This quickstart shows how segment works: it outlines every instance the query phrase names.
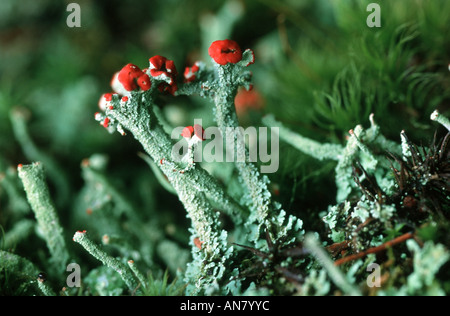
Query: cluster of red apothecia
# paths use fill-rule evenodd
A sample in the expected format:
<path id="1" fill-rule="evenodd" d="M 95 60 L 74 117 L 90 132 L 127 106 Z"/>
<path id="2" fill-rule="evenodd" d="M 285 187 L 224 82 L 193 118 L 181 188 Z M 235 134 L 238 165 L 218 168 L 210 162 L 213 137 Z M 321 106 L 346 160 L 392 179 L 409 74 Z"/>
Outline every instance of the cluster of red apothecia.
<path id="1" fill-rule="evenodd" d="M 158 90 L 162 93 L 171 93 L 173 96 L 178 89 L 177 80 L 178 72 L 173 61 L 163 56 L 157 55 L 149 58 L 149 67 L 141 70 L 138 66 L 130 63 L 124 66 L 119 72 L 115 73 L 111 81 L 111 85 L 113 92 L 103 94 L 99 101 L 99 108 L 104 111 L 108 108 L 112 110 L 111 99 L 112 101 L 112 95 L 117 94 L 122 96 L 121 101 L 125 103 L 131 95 L 131 91 L 148 91 L 152 86 L 152 78 L 159 81 L 158 86 Z M 242 60 L 243 53 L 238 44 L 232 40 L 227 39 L 215 41 L 210 45 L 208 52 L 211 58 L 218 64 L 223 66 L 229 63 L 235 64 Z M 200 69 L 200 62 L 195 62 L 193 66 L 185 68 L 183 75 L 185 84 L 197 80 L 196 76 Z M 109 125 L 110 121 L 107 117 L 102 117 L 102 124 L 106 129 Z M 100 115 L 97 111 L 96 117 Z"/>
<path id="2" fill-rule="evenodd" d="M 139 67 L 131 63 L 126 65 L 118 72 L 114 75 L 111 84 L 112 87 L 115 92 L 122 95 L 128 95 L 129 92 L 138 90 L 145 91 L 151 88 L 152 83 L 150 77 L 161 80 L 158 89 L 162 92 L 168 92 L 174 95 L 177 90 L 177 79 L 178 73 L 173 61 L 163 56 L 157 55 L 149 58 L 149 68 L 141 70 Z M 221 65 L 225 65 L 229 63 L 238 63 L 242 58 L 242 51 L 238 44 L 234 41 L 228 40 L 220 40 L 213 42 L 209 48 L 208 53 L 215 62 Z M 199 62 L 197 62 L 191 67 L 186 67 L 184 73 L 184 82 L 193 82 L 196 78 L 196 74 L 199 70 Z"/>

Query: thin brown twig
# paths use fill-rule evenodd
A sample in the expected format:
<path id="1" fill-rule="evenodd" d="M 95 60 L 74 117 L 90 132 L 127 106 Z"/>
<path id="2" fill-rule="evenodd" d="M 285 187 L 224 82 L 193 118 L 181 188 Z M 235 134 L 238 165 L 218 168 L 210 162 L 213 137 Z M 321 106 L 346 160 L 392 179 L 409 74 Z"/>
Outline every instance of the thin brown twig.
<path id="1" fill-rule="evenodd" d="M 409 239 L 414 238 L 414 233 L 410 232 L 408 232 L 381 245 L 376 247 L 370 248 L 366 250 L 359 253 L 347 256 L 343 258 L 339 259 L 334 262 L 334 265 L 337 266 L 341 265 L 347 262 L 359 259 L 369 254 L 372 254 L 377 253 L 391 247 L 404 242 Z"/>

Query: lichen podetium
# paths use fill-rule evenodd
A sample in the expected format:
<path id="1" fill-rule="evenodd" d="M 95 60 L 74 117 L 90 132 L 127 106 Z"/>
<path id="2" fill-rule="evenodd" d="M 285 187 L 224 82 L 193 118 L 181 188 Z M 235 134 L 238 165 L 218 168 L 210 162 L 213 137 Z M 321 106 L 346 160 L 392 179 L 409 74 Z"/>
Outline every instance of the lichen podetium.
<path id="1" fill-rule="evenodd" d="M 69 259 L 69 255 L 63 234 L 63 230 L 60 224 L 59 218 L 53 202 L 50 196 L 49 190 L 46 182 L 43 163 L 38 162 L 28 165 L 19 164 L 18 171 L 19 176 L 22 181 L 28 200 L 35 215 L 39 229 L 45 240 L 51 256 L 50 262 L 53 264 L 55 269 L 61 273 L 66 270 L 65 269 Z"/>
<path id="2" fill-rule="evenodd" d="M 249 89 L 251 85 L 251 74 L 246 68 L 256 60 L 253 51 L 249 49 L 242 52 L 236 42 L 228 40 L 214 42 L 209 51 L 214 63 L 214 67 L 208 67 L 203 63 L 197 62 L 190 68 L 186 68 L 183 84 L 177 81 L 178 72 L 173 62 L 165 57 L 158 55 L 149 58 L 149 68 L 142 70 L 133 64 L 128 64 L 113 76 L 112 85 L 114 93 L 102 95 L 99 102 L 100 112 L 95 113 L 95 119 L 110 132 L 117 131 L 124 136 L 127 129 L 141 144 L 152 161 L 151 166 L 159 168 L 178 196 L 192 222 L 192 248 L 194 259 L 193 263 L 188 265 L 187 278 L 193 286 L 188 286 L 187 292 L 194 293 L 214 292 L 217 282 L 226 277 L 227 266 L 232 254 L 232 247 L 228 245 L 226 231 L 222 228 L 218 213 L 213 209 L 211 202 L 232 217 L 234 223 L 244 225 L 250 242 L 261 245 L 260 235 L 267 230 L 277 241 L 291 234 L 299 236 L 302 222 L 291 215 L 285 224 L 285 212 L 272 202 L 268 177 L 261 174 L 254 163 L 249 161 L 249 155 L 243 138 L 236 134 L 240 131 L 234 103 L 238 87 L 243 86 Z M 203 141 L 202 127 L 198 125 L 188 126 L 184 128 L 181 134 L 189 144 L 189 154 L 181 161 L 172 160 L 172 140 L 161 125 L 155 100 L 159 93 L 168 93 L 174 96 L 196 94 L 211 100 L 215 106 L 214 110 L 216 122 L 223 138 L 228 130 L 233 130 L 233 152 L 245 157 L 244 161 L 235 161 L 234 164 L 246 190 L 244 206 L 236 202 L 213 177 L 192 159 L 196 146 L 193 141 Z M 144 88 L 139 83 L 139 79 L 146 75 L 149 79 Z"/>

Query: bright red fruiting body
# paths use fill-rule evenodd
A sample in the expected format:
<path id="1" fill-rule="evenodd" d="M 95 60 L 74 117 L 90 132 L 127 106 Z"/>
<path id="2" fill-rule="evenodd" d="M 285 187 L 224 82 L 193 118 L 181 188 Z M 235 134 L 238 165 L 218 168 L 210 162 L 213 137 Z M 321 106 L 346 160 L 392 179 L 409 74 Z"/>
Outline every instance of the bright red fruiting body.
<path id="1" fill-rule="evenodd" d="M 149 59 L 150 67 L 149 66 L 151 76 L 157 79 L 165 81 L 159 84 L 158 88 L 160 92 L 168 92 L 174 95 L 178 88 L 176 82 L 176 78 L 178 74 L 174 62 L 160 55 L 156 55 Z"/>
<path id="2" fill-rule="evenodd" d="M 204 130 L 201 125 L 197 124 L 195 124 L 194 127 L 193 126 L 195 136 L 199 138 L 199 140 L 203 141 L 205 140 L 203 136 L 204 134 Z"/>
<path id="3" fill-rule="evenodd" d="M 118 75 L 118 79 L 119 81 L 123 86 L 125 90 L 129 91 L 136 90 L 138 86 L 137 87 L 136 81 L 142 74 L 142 72 L 137 66 L 130 63 L 129 63 L 122 68 Z"/>
<path id="4" fill-rule="evenodd" d="M 183 136 L 181 137 L 187 138 L 191 138 L 194 132 L 194 128 L 192 126 L 188 126 L 184 128 L 181 134 Z"/>
<path id="5" fill-rule="evenodd" d="M 130 63 L 123 67 L 117 75 L 113 79 L 112 85 L 114 85 L 114 79 L 116 78 L 122 86 L 126 91 L 131 91 L 136 90 L 139 88 L 144 91 L 148 90 L 151 86 L 151 82 L 149 77 L 147 74 L 140 70 L 140 68 Z"/>
<path id="6" fill-rule="evenodd" d="M 184 78 L 185 82 L 193 82 L 196 78 L 196 74 L 199 70 L 199 66 L 197 61 L 192 67 L 186 67 L 184 73 Z"/>
<path id="7" fill-rule="evenodd" d="M 167 60 L 168 59 L 164 57 L 159 55 L 155 55 L 149 59 L 150 67 L 150 72 L 151 76 L 155 77 L 160 75 L 166 71 L 165 66 L 165 64 Z"/>
<path id="8" fill-rule="evenodd" d="M 228 39 L 222 40 L 214 41 L 210 46 L 208 50 L 210 57 L 214 59 L 215 62 L 221 65 L 225 65 L 229 63 L 233 63 L 234 64 L 238 62 L 242 59 L 242 51 L 237 42 Z"/>
<path id="9" fill-rule="evenodd" d="M 175 65 L 173 61 L 159 55 L 155 55 L 157 56 L 154 56 L 149 59 L 150 67 L 150 75 L 153 77 L 158 77 L 162 75 L 164 79 L 169 80 L 168 83 L 171 84 L 175 78 L 176 75 L 178 74 Z"/>
<path id="10" fill-rule="evenodd" d="M 144 91 L 149 90 L 151 86 L 151 82 L 149 76 L 147 74 L 143 74 L 138 78 L 137 82 L 138 86 Z"/>
<path id="11" fill-rule="evenodd" d="M 195 126 L 188 126 L 184 128 L 181 134 L 181 136 L 189 140 L 194 139 L 195 137 L 195 142 L 199 141 L 203 141 L 206 139 L 202 136 L 204 135 L 204 130 L 201 125 L 197 124 L 193 125 Z"/>
<path id="12" fill-rule="evenodd" d="M 165 65 L 166 68 L 168 73 L 175 75 L 177 75 L 178 74 L 173 60 L 166 60 Z"/>
<path id="13" fill-rule="evenodd" d="M 107 128 L 109 125 L 110 120 L 107 116 L 104 120 L 103 125 L 103 127 Z"/>
<path id="14" fill-rule="evenodd" d="M 123 96 L 121 100 L 124 102 L 127 102 L 128 101 L 128 97 L 127 96 Z"/>
<path id="15" fill-rule="evenodd" d="M 105 101 L 109 102 L 113 99 L 112 98 L 113 93 L 105 93 L 103 96 L 105 100 Z"/>
<path id="16" fill-rule="evenodd" d="M 105 111 L 108 106 L 109 106 L 111 101 L 112 101 L 112 96 L 116 93 L 104 93 L 100 98 L 98 102 L 98 106 L 100 110 Z"/>

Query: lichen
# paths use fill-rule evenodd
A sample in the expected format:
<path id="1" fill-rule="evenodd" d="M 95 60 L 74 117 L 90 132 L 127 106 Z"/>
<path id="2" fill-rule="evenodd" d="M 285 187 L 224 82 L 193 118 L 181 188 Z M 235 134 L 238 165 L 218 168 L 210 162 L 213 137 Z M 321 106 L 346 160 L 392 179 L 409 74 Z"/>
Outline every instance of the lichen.
<path id="1" fill-rule="evenodd" d="M 367 18 L 365 8 L 337 2 L 309 1 L 283 6 L 271 3 L 262 10 L 258 4 L 232 0 L 217 9 L 218 5 L 205 2 L 173 10 L 168 3 L 137 4 L 133 14 L 144 17 L 128 19 L 123 6 L 108 8 L 108 22 L 126 24 L 127 40 L 108 35 L 99 18 L 97 32 L 64 44 L 67 34 L 81 34 L 74 29 L 49 42 L 49 53 L 31 46 L 33 67 L 28 67 L 22 54 L 10 54 L 9 45 L 23 45 L 34 28 L 19 41 L 5 41 L 5 60 L 17 55 L 16 63 L 5 62 L 0 72 L 6 74 L 0 89 L 0 293 L 8 295 L 91 295 L 95 296 L 180 295 L 236 296 L 249 295 L 449 295 L 450 147 L 450 125 L 445 108 L 449 96 L 443 36 L 437 36 L 445 25 L 449 5 L 383 4 L 383 28 L 360 32 L 360 22 Z M 102 11 L 93 2 L 83 8 L 83 25 Z M 143 38 L 152 54 L 144 58 L 140 51 L 127 45 Z M 310 24 L 297 17 L 306 12 L 318 20 Z M 173 23 L 158 23 L 170 12 Z M 198 14 L 200 25 L 193 25 L 190 14 Z M 276 23 L 268 23 L 268 14 L 278 17 Z M 90 46 L 96 34 L 102 34 L 102 39 Z M 253 21 L 263 21 L 263 28 L 255 28 Z M 70 43 L 83 43 L 78 51 Z M 323 36 L 332 28 L 334 37 Z M 46 56 L 42 65 L 39 55 Z"/>

